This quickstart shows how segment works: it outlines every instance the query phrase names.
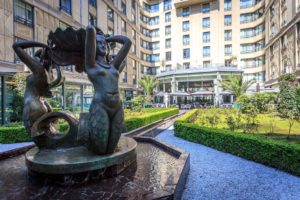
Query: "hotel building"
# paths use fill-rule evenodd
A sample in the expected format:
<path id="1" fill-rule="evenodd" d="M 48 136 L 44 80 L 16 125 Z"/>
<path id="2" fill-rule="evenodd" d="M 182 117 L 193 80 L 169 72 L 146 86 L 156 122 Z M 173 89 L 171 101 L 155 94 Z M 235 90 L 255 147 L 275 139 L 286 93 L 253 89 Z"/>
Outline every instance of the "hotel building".
<path id="1" fill-rule="evenodd" d="M 249 89 L 253 91 L 267 87 L 274 88 L 278 87 L 277 78 L 283 73 L 294 72 L 300 77 L 299 66 L 300 51 L 299 0 L 6 0 L 0 2 L 0 65 L 1 87 L 1 122 L 6 123 L 14 120 L 11 115 L 12 108 L 13 86 L 11 79 L 12 75 L 18 72 L 28 72 L 28 68 L 18 60 L 11 47 L 14 41 L 23 40 L 34 40 L 46 43 L 49 30 L 55 31 L 58 26 L 64 29 L 69 26 L 76 28 L 85 27 L 90 24 L 100 27 L 105 33 L 127 35 L 134 43 L 126 61 L 126 66 L 120 77 L 120 86 L 124 99 L 128 100 L 141 91 L 138 81 L 143 75 L 155 75 L 159 81 L 158 91 L 167 93 L 186 92 L 190 93 L 204 90 L 213 93 L 213 103 L 218 104 L 224 103 L 222 96 L 224 92 L 220 85 L 220 81 L 232 75 L 242 74 L 245 80 L 255 79 L 256 83 Z M 59 106 L 76 111 L 87 110 L 91 99 L 92 87 L 85 74 L 80 74 L 75 71 L 73 66 L 64 67 L 65 84 L 55 91 L 55 99 L 59 102 Z M 33 53 L 35 49 L 28 49 L 28 53 Z M 118 45 L 113 51 L 118 51 Z"/>

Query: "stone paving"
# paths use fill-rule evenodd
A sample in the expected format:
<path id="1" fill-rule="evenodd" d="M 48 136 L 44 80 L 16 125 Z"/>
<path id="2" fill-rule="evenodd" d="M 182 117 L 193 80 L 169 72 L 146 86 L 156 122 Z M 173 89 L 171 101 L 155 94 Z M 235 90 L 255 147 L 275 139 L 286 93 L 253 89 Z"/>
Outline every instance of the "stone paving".
<path id="1" fill-rule="evenodd" d="M 205 146 L 183 140 L 174 136 L 173 127 L 170 127 L 155 138 L 159 140 L 170 144 L 190 153 L 190 172 L 182 199 L 185 200 L 200 200 L 204 199 L 213 200 L 229 199 L 232 200 L 236 199 L 241 200 L 300 200 L 300 178 L 278 170 L 229 154 L 221 152 Z"/>
<path id="2" fill-rule="evenodd" d="M 21 142 L 21 143 L 5 144 L 0 144 L 0 153 L 14 149 L 22 147 L 28 146 L 33 144 L 33 142 Z"/>

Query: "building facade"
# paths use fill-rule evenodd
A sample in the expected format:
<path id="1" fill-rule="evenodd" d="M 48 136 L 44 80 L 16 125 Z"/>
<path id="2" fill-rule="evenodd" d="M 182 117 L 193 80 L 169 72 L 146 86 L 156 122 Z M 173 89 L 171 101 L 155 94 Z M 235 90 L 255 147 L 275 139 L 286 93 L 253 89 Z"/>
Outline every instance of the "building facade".
<path id="1" fill-rule="evenodd" d="M 12 46 L 15 41 L 24 40 L 33 40 L 46 43 L 50 31 L 55 31 L 58 27 L 65 29 L 70 26 L 76 29 L 83 27 L 83 28 L 90 24 L 98 27 L 102 29 L 104 33 L 127 35 L 133 42 L 132 48 L 126 60 L 126 66 L 120 77 L 120 87 L 124 99 L 130 99 L 138 89 L 137 82 L 141 75 L 139 53 L 139 38 L 138 19 L 140 7 L 140 3 L 133 0 L 122 0 L 118 1 L 104 0 L 6 0 L 0 2 L 0 64 L 1 86 L 1 123 L 4 124 L 16 120 L 13 113 L 15 112 L 14 103 L 15 100 L 13 91 L 14 85 L 12 81 L 12 76 L 18 72 L 29 72 L 28 68 L 22 63 L 14 53 Z M 77 112 L 87 110 L 91 101 L 93 93 L 93 89 L 85 73 L 79 74 L 74 70 L 74 66 L 68 66 L 63 68 L 63 74 L 66 78 L 65 83 L 54 91 L 54 99 L 49 101 L 57 100 L 56 106 L 71 110 Z M 32 55 L 38 49 L 27 49 L 28 53 Z M 113 49 L 114 53 L 119 49 L 118 45 Z"/>
<path id="2" fill-rule="evenodd" d="M 273 88 L 278 88 L 278 80 L 279 76 L 285 73 L 296 73 L 298 80 L 300 79 L 300 0 L 267 0 L 266 3 L 265 15 L 266 23 L 266 80 L 266 86 Z"/>

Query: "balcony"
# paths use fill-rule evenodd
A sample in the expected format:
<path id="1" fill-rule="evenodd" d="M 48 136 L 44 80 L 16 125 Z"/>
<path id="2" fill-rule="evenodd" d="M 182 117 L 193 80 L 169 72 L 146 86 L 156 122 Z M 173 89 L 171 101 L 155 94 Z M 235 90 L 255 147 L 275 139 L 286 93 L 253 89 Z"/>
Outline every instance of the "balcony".
<path id="1" fill-rule="evenodd" d="M 212 2 L 215 0 L 175 0 L 174 4 L 175 8 L 179 8 L 191 6 L 197 4 L 199 4 Z"/>

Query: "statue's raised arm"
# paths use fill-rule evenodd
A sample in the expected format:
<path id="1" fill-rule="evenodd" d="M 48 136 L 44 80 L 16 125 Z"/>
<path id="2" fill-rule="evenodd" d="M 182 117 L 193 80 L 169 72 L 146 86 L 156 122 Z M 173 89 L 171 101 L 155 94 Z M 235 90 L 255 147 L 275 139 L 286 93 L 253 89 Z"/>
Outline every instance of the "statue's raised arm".
<path id="1" fill-rule="evenodd" d="M 16 54 L 17 54 L 21 61 L 25 63 L 30 69 L 33 73 L 37 71 L 38 69 L 42 69 L 42 66 L 40 62 L 36 60 L 27 53 L 24 49 L 35 47 L 40 47 L 49 49 L 49 47 L 45 44 L 39 42 L 31 41 L 19 41 L 13 44 L 13 48 Z"/>
<path id="2" fill-rule="evenodd" d="M 118 43 L 123 44 L 123 45 L 119 52 L 118 53 L 114 58 L 112 62 L 112 65 L 120 72 L 124 69 L 121 66 L 122 63 L 126 57 L 130 49 L 132 43 L 130 39 L 128 37 L 121 35 L 116 35 L 114 36 L 113 36 L 106 38 L 107 43 L 114 42 Z"/>
<path id="3" fill-rule="evenodd" d="M 85 69 L 88 70 L 93 67 L 94 67 L 96 59 L 96 31 L 94 27 L 92 26 L 88 26 L 86 30 L 85 47 Z"/>

